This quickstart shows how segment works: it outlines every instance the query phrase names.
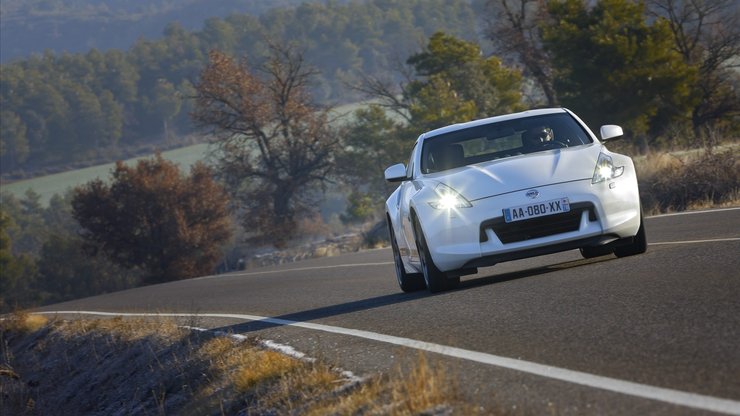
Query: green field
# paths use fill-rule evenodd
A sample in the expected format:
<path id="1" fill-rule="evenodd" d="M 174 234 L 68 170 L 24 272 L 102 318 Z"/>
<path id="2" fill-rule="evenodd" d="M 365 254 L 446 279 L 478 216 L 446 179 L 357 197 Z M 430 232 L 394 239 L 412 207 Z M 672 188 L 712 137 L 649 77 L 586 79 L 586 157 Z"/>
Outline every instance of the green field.
<path id="1" fill-rule="evenodd" d="M 63 194 L 70 189 L 98 178 L 103 179 L 108 179 L 115 163 L 101 165 L 28 179 L 6 184 L 0 185 L 0 191 L 9 193 L 20 199 L 30 188 L 41 196 L 40 202 L 46 207 L 54 194 Z M 164 158 L 178 164 L 182 170 L 187 172 L 194 163 L 207 157 L 209 150 L 209 144 L 199 144 L 168 151 L 161 153 Z M 334 111 L 339 122 L 349 120 L 352 112 L 367 104 L 363 103 L 355 103 L 337 107 Z M 135 164 L 138 160 L 151 157 L 151 155 L 130 159 L 124 162 L 130 165 Z"/>
<path id="2" fill-rule="evenodd" d="M 54 194 L 63 194 L 70 189 L 98 178 L 103 179 L 108 179 L 116 163 L 101 165 L 23 180 L 0 186 L 0 191 L 9 193 L 20 198 L 30 189 L 39 194 L 42 205 L 46 206 Z M 163 157 L 178 164 L 182 170 L 189 171 L 190 166 L 199 160 L 203 160 L 207 156 L 209 145 L 205 144 L 198 144 L 161 153 Z M 126 160 L 125 164 L 134 165 L 138 160 L 150 157 L 152 155 Z"/>

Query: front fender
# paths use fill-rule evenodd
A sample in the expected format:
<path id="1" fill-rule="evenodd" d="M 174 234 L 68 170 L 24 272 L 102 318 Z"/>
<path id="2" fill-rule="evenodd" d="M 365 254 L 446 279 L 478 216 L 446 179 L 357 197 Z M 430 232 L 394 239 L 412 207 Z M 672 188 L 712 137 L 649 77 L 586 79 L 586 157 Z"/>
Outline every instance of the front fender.
<path id="1" fill-rule="evenodd" d="M 396 236 L 400 235 L 401 230 L 400 229 L 401 225 L 400 216 L 400 187 L 397 187 L 391 194 L 388 198 L 385 203 L 385 210 L 387 218 L 390 222 L 390 226 Z"/>
<path id="2" fill-rule="evenodd" d="M 411 200 L 410 204 L 426 241 L 431 256 L 436 266 L 443 271 L 451 271 L 459 268 L 462 263 L 472 255 L 480 255 L 479 237 L 477 232 L 471 233 L 471 229 L 478 230 L 479 224 L 471 214 L 472 207 L 464 208 L 442 209 L 434 208 L 429 204 L 439 198 L 434 186 L 427 186 L 417 192 Z"/>

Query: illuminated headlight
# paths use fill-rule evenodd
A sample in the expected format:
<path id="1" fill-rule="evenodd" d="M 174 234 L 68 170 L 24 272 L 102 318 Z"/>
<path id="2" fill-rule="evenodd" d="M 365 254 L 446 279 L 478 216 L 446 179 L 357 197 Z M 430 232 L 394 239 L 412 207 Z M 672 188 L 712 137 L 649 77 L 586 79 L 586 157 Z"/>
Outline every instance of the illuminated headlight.
<path id="1" fill-rule="evenodd" d="M 456 208 L 467 208 L 473 205 L 461 195 L 449 187 L 443 184 L 439 184 L 435 189 L 437 196 L 435 200 L 429 202 L 429 205 L 436 209 L 440 209 L 441 210 L 446 209 L 448 210 Z"/>
<path id="2" fill-rule="evenodd" d="M 621 176 L 624 172 L 624 166 L 614 167 L 612 158 L 606 154 L 600 153 L 594 172 L 592 180 L 592 184 L 599 183 L 609 179 L 613 179 Z"/>

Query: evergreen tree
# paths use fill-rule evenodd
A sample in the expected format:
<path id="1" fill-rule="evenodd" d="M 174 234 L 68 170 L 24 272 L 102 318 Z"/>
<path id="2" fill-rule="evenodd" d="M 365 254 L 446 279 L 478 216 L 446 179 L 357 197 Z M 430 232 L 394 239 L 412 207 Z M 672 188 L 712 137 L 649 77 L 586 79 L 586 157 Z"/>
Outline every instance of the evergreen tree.
<path id="1" fill-rule="evenodd" d="M 553 23 L 543 28 L 545 44 L 553 57 L 556 70 L 555 84 L 561 104 L 572 109 L 594 128 L 606 123 L 621 124 L 636 134 L 646 133 L 658 114 L 667 112 L 683 116 L 692 106 L 691 86 L 696 80 L 696 70 L 685 64 L 674 48 L 669 27 L 664 19 L 646 20 L 644 4 L 625 0 L 601 0 L 591 9 L 583 0 L 553 0 L 548 4 Z"/>
<path id="2" fill-rule="evenodd" d="M 37 295 L 33 289 L 36 279 L 36 267 L 31 257 L 25 254 L 14 254 L 10 233 L 15 227 L 11 217 L 6 213 L 4 209 L 0 209 L 0 311 L 7 311 L 12 308 L 29 306 L 37 300 Z"/>

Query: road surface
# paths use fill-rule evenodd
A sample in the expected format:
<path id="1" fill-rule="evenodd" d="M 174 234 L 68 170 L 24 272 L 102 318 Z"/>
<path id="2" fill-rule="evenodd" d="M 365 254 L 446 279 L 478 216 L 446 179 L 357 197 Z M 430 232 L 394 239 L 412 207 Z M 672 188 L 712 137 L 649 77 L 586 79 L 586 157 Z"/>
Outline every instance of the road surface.
<path id="1" fill-rule="evenodd" d="M 396 282 L 389 248 L 145 287 L 48 306 L 39 310 L 127 313 L 165 313 L 189 315 L 189 323 L 282 342 L 313 356 L 323 357 L 355 372 L 388 371 L 415 361 L 420 349 L 435 363 L 446 367 L 464 396 L 481 404 L 488 411 L 510 411 L 515 414 L 740 414 L 740 208 L 653 217 L 645 220 L 649 246 L 647 254 L 621 259 L 611 256 L 585 260 L 575 251 L 501 264 L 463 278 L 459 289 L 434 295 L 425 292 L 401 294 Z"/>

